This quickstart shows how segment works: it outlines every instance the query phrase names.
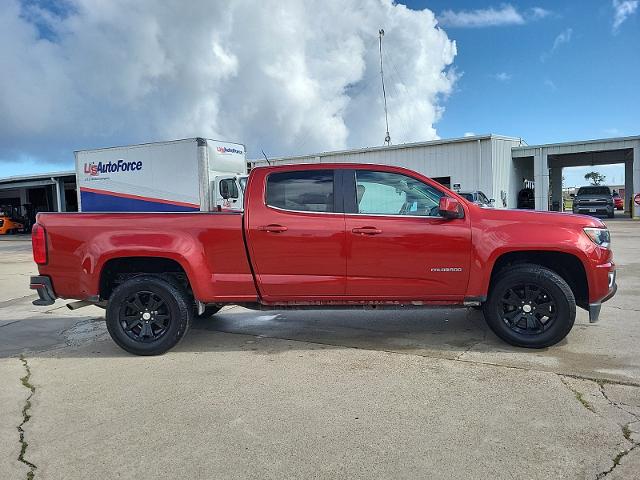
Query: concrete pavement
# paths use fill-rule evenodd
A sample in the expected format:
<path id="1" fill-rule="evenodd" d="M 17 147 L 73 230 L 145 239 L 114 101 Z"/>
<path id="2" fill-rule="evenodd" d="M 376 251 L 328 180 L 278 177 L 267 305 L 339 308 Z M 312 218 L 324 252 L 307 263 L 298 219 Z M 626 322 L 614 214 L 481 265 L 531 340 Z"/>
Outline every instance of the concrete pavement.
<path id="1" fill-rule="evenodd" d="M 27 444 L 23 460 L 34 465 L 35 478 L 338 478 L 637 478 L 640 468 L 640 310 L 635 303 L 639 295 L 640 263 L 636 250 L 640 236 L 640 223 L 610 221 L 619 276 L 619 294 L 603 307 L 600 323 L 591 326 L 582 310 L 567 340 L 547 350 L 528 350 L 509 347 L 488 331 L 478 311 L 466 310 L 254 312 L 229 306 L 210 320 L 198 322 L 178 348 L 161 357 L 145 358 L 126 355 L 106 335 L 100 308 L 67 311 L 62 301 L 47 310 L 31 306 L 25 278 L 35 270 L 30 262 L 28 243 L 0 242 L 0 286 L 7 287 L 0 303 L 0 448 L 0 479 L 25 478 L 32 467 L 17 459 L 22 446 L 17 427 L 22 423 Z M 31 391 L 20 380 L 28 375 L 34 389 L 25 424 L 25 408 Z"/>

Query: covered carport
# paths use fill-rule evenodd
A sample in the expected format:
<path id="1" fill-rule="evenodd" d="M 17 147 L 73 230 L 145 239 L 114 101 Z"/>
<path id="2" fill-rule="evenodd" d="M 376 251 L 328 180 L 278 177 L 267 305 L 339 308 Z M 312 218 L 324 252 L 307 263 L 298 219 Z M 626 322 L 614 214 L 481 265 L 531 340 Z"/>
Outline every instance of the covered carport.
<path id="1" fill-rule="evenodd" d="M 31 224 L 35 219 L 35 214 L 42 211 L 52 211 L 56 212 L 77 211 L 77 201 L 75 171 L 65 171 L 43 174 L 37 174 L 0 178 L 0 207 L 5 211 L 22 218 L 28 218 Z"/>
<path id="2" fill-rule="evenodd" d="M 522 171 L 532 171 L 535 185 L 535 210 L 549 210 L 549 194 L 551 190 L 551 206 L 555 203 L 562 204 L 562 169 L 566 167 L 589 166 L 612 164 L 625 164 L 625 209 L 633 212 L 634 218 L 640 218 L 640 207 L 631 208 L 634 196 L 640 192 L 640 136 L 626 137 L 574 142 L 516 147 L 512 148 L 512 157 L 514 165 L 514 169 Z"/>

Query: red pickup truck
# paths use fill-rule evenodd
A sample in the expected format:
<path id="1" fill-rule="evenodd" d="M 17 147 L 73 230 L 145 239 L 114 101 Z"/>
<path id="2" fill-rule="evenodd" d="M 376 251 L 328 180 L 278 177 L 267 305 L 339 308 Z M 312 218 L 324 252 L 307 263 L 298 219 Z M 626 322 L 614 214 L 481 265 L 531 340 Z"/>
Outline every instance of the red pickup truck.
<path id="1" fill-rule="evenodd" d="M 210 316 L 226 303 L 265 309 L 325 307 L 405 308 L 435 306 L 482 307 L 489 326 L 501 338 L 516 346 L 540 348 L 555 344 L 568 334 L 574 323 L 576 305 L 589 311 L 591 321 L 597 321 L 601 304 L 615 294 L 616 287 L 609 232 L 601 220 L 581 215 L 482 208 L 418 173 L 398 167 L 360 164 L 315 164 L 255 168 L 247 181 L 244 212 L 154 213 L 39 213 L 32 235 L 34 257 L 41 275 L 31 278 L 31 288 L 40 293 L 36 305 L 50 305 L 56 297 L 81 300 L 74 305 L 95 304 L 106 308 L 107 328 L 116 343 L 129 352 L 142 355 L 160 354 L 175 346 L 186 333 L 194 316 Z"/>

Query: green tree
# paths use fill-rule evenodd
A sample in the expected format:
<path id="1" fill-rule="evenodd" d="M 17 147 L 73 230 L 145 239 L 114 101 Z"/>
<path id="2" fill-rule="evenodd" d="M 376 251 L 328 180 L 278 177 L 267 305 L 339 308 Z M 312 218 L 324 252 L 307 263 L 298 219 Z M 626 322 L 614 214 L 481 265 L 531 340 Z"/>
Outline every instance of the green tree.
<path id="1" fill-rule="evenodd" d="M 604 181 L 606 178 L 606 176 L 599 173 L 600 172 L 593 171 L 588 173 L 584 176 L 585 180 L 586 180 L 590 181 L 592 185 L 601 185 Z"/>

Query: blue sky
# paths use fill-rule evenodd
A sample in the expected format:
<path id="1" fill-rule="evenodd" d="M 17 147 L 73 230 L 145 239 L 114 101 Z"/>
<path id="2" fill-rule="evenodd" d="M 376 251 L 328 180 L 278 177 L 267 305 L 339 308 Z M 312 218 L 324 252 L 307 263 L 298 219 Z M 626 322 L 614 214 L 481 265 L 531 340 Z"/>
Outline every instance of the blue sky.
<path id="1" fill-rule="evenodd" d="M 451 25 L 442 27 L 457 44 L 456 68 L 461 75 L 452 94 L 447 101 L 445 113 L 437 125 L 439 135 L 444 138 L 462 136 L 465 132 L 505 134 L 523 138 L 528 144 L 535 144 L 640 134 L 640 21 L 638 9 L 614 30 L 615 12 L 613 2 L 598 0 L 548 1 L 522 1 L 505 4 L 497 2 L 471 1 L 408 0 L 402 3 L 413 9 L 429 8 L 441 17 L 446 9 L 454 12 L 493 9 L 500 11 L 509 4 L 523 17 L 524 23 L 467 27 Z M 566 184 L 583 183 L 584 169 L 572 169 L 565 172 Z M 613 177 L 622 182 L 624 173 L 621 167 L 605 168 L 609 180 Z M 536 18 L 532 11 L 539 7 L 549 13 L 542 18 Z"/>
<path id="2" fill-rule="evenodd" d="M 399 142 L 490 133 L 522 137 L 529 145 L 640 134 L 640 0 L 490 1 L 401 0 L 413 12 L 372 0 L 326 0 L 319 2 L 212 2 L 208 0 L 170 1 L 141 0 L 133 4 L 124 0 L 90 3 L 73 0 L 4 0 L 0 15 L 0 67 L 11 74 L 0 77 L 0 176 L 73 168 L 73 150 L 203 135 L 245 142 L 252 159 L 263 147 L 269 155 L 305 153 L 381 144 L 376 32 L 381 25 L 387 29 L 385 57 L 392 61 L 389 112 L 405 116 L 390 126 L 392 138 Z M 623 183 L 622 167 L 598 167 L 610 182 Z M 583 184 L 585 169 L 564 171 L 567 185 Z M 439 20 L 437 28 L 422 9 L 430 9 Z M 410 64 L 417 58 L 424 60 L 417 69 Z M 457 54 L 453 57 L 450 39 L 456 42 Z M 287 7 L 274 10 L 273 3 Z"/>

